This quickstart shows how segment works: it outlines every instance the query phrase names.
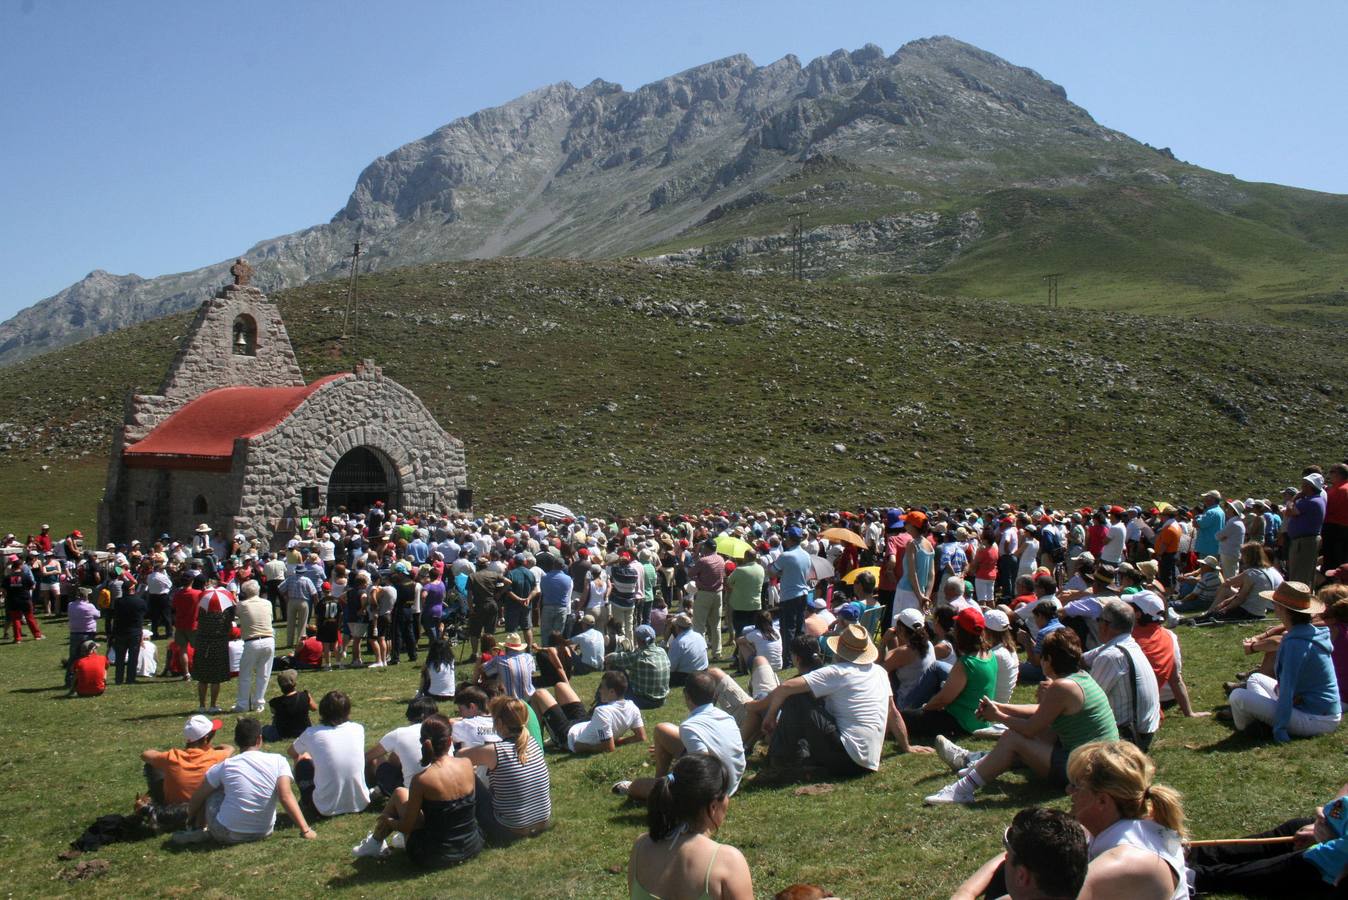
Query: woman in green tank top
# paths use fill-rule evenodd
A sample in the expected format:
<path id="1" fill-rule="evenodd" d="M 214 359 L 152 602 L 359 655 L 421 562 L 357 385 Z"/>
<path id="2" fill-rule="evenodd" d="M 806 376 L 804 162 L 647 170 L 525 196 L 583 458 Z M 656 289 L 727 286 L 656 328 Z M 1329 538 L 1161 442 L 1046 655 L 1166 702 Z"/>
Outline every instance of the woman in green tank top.
<path id="1" fill-rule="evenodd" d="M 953 634 L 957 660 L 941 690 L 919 709 L 905 709 L 900 712 L 911 741 L 926 742 L 937 736 L 954 737 L 971 733 L 986 724 L 977 718 L 977 709 L 984 698 L 995 696 L 997 664 L 989 649 L 982 612 L 977 607 L 967 607 L 956 616 Z"/>
<path id="2" fill-rule="evenodd" d="M 1071 749 L 1091 741 L 1114 741 L 1120 738 L 1105 694 L 1087 673 L 1081 671 L 1081 645 L 1072 629 L 1058 629 L 1044 639 L 1041 659 L 1048 680 L 1040 688 L 1038 704 L 1000 704 L 986 698 L 978 708 L 978 717 L 984 721 L 1002 723 L 1008 727 L 990 753 L 980 758 L 948 742 L 938 742 L 937 752 L 962 777 L 924 800 L 929 804 L 974 803 L 976 791 L 1016 765 L 1024 765 L 1036 775 L 1061 788 L 1067 784 L 1066 763 Z"/>

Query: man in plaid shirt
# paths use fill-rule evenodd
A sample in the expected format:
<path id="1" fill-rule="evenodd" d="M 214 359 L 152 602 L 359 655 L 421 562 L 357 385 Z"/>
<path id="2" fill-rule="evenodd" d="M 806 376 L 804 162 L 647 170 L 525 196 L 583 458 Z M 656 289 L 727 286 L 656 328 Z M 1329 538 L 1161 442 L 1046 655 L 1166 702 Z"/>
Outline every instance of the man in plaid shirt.
<path id="1" fill-rule="evenodd" d="M 656 632 L 648 625 L 641 625 L 635 630 L 636 650 L 610 653 L 606 659 L 606 668 L 624 670 L 629 680 L 628 696 L 641 710 L 662 707 L 669 692 L 670 667 L 667 653 L 656 642 Z"/>

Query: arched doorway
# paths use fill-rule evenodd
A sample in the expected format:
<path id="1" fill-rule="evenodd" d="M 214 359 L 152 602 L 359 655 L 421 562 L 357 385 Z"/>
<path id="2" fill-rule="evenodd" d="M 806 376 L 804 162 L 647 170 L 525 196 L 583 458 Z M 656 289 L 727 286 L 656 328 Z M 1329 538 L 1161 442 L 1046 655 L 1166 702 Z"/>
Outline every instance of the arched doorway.
<path id="1" fill-rule="evenodd" d="M 369 447 L 358 446 L 345 453 L 335 465 L 329 478 L 327 494 L 327 510 L 332 513 L 342 506 L 352 512 L 363 511 L 380 499 L 393 508 L 400 505 L 400 483 L 395 469 L 385 456 Z"/>

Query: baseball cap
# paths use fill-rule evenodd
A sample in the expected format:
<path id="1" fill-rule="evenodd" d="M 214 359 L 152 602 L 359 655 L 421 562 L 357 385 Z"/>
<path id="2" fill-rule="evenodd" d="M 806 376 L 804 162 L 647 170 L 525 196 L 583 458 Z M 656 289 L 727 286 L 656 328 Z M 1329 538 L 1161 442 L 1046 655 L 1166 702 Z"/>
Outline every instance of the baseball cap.
<path id="1" fill-rule="evenodd" d="M 844 621 L 853 622 L 859 621 L 863 612 L 863 607 L 861 603 L 854 601 L 842 605 L 838 608 L 837 613 L 838 617 Z"/>
<path id="2" fill-rule="evenodd" d="M 1164 601 L 1152 591 L 1139 591 L 1132 594 L 1124 595 L 1121 599 L 1137 608 L 1143 614 L 1154 617 L 1162 616 L 1165 609 Z"/>
<path id="3" fill-rule="evenodd" d="M 968 606 L 961 610 L 955 617 L 955 623 L 958 628 L 970 634 L 979 634 L 985 629 L 985 616 L 977 606 Z"/>
<path id="4" fill-rule="evenodd" d="M 635 631 L 636 638 L 643 644 L 648 644 L 656 640 L 656 631 L 649 625 L 644 624 L 637 627 Z"/>
<path id="5" fill-rule="evenodd" d="M 898 616 L 898 621 L 910 629 L 916 629 L 922 626 L 925 621 L 924 615 L 917 609 L 908 608 L 901 611 Z"/>
<path id="6" fill-rule="evenodd" d="M 912 510 L 907 513 L 905 519 L 905 524 L 912 524 L 919 527 L 925 526 L 928 522 L 928 518 L 926 514 L 919 510 Z"/>
<path id="7" fill-rule="evenodd" d="M 221 720 L 208 718 L 198 714 L 189 718 L 183 729 L 184 740 L 190 742 L 199 740 L 219 730 L 222 726 Z"/>
<path id="8" fill-rule="evenodd" d="M 804 532 L 797 526 L 790 526 L 785 531 L 785 536 L 798 540 L 804 537 Z"/>
<path id="9" fill-rule="evenodd" d="M 998 609 L 992 609 L 984 612 L 984 623 L 986 628 L 991 631 L 998 632 L 1004 632 L 1008 629 L 1010 624 L 1008 616 L 1002 611 Z"/>

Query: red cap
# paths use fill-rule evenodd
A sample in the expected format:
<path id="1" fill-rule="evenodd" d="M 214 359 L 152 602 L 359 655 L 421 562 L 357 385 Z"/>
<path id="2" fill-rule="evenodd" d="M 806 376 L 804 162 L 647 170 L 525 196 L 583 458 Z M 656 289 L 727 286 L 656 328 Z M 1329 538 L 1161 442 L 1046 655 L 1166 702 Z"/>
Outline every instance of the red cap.
<path id="1" fill-rule="evenodd" d="M 331 592 L 331 583 L 327 581 L 322 583 L 322 590 L 326 592 Z"/>
<path id="2" fill-rule="evenodd" d="M 1117 505 L 1113 505 L 1109 507 L 1108 513 L 1115 515 L 1124 515 L 1126 511 L 1123 507 Z"/>
<path id="3" fill-rule="evenodd" d="M 582 547 L 577 550 L 577 555 L 581 557 L 587 557 L 589 554 L 589 547 Z"/>
<path id="4" fill-rule="evenodd" d="M 985 628 L 985 619 L 981 610 L 974 606 L 968 606 L 961 610 L 955 617 L 955 625 L 969 634 L 978 634 L 983 632 Z"/>
<path id="5" fill-rule="evenodd" d="M 728 559 L 725 564 L 725 574 L 727 575 L 732 574 L 735 570 L 736 566 L 734 562 Z"/>
<path id="6" fill-rule="evenodd" d="M 904 517 L 905 524 L 911 524 L 920 527 L 924 526 L 928 523 L 928 518 L 926 514 L 918 510 L 913 510 L 906 513 Z"/>
<path id="7" fill-rule="evenodd" d="M 72 532 L 72 536 L 78 538 L 82 538 L 83 536 L 81 530 L 76 530 Z"/>

